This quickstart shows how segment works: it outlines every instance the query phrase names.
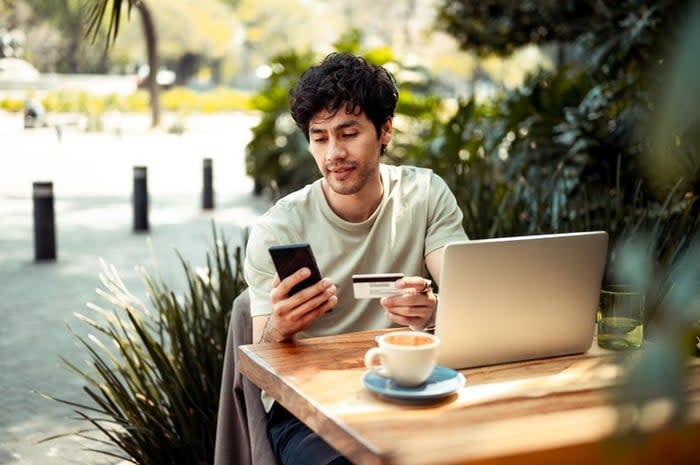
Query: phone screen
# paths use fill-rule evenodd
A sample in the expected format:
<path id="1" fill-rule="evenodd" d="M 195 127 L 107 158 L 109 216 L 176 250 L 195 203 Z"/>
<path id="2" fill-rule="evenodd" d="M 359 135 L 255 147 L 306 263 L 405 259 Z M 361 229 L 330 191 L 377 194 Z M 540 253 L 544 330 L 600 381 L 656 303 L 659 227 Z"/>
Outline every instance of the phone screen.
<path id="1" fill-rule="evenodd" d="M 317 265 L 310 245 L 306 243 L 299 243 L 274 246 L 269 247 L 269 252 L 271 256 L 277 272 L 281 280 L 287 277 L 303 267 L 308 267 L 311 271 L 311 275 L 303 281 L 294 286 L 289 293 L 290 296 L 311 285 L 321 280 L 321 275 Z"/>

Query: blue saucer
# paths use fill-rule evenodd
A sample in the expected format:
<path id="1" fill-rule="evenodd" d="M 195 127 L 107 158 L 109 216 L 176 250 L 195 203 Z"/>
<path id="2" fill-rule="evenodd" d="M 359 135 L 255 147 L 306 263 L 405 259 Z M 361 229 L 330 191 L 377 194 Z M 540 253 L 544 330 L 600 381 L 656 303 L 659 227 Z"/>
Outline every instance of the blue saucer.
<path id="1" fill-rule="evenodd" d="M 466 381 L 465 377 L 459 372 L 443 366 L 437 365 L 425 383 L 415 387 L 404 387 L 387 378 L 370 371 L 364 373 L 362 379 L 364 386 L 370 390 L 385 397 L 398 400 L 418 401 L 435 400 L 448 396 L 454 393 L 465 385 Z"/>

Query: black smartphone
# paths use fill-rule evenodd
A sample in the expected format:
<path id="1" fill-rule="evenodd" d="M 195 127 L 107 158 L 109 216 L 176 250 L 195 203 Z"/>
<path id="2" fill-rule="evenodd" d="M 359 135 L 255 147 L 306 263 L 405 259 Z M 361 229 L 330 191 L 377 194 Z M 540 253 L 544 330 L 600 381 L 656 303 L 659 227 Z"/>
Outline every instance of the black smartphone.
<path id="1" fill-rule="evenodd" d="M 311 275 L 304 280 L 293 287 L 289 293 L 290 296 L 309 286 L 314 284 L 322 279 L 321 275 L 311 248 L 308 243 L 296 243 L 292 244 L 269 246 L 269 252 L 271 256 L 277 272 L 281 280 L 287 277 L 303 267 L 308 267 L 311 271 Z"/>

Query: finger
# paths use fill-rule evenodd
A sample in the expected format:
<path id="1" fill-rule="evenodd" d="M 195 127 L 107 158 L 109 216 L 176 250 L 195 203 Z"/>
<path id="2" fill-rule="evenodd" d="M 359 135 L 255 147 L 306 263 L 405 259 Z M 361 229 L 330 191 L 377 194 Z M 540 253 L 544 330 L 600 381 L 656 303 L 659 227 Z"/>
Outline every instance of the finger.
<path id="1" fill-rule="evenodd" d="M 411 306 L 423 306 L 434 307 L 436 300 L 435 295 L 430 292 L 428 293 L 418 293 L 413 287 L 405 290 L 403 294 L 399 295 L 382 297 L 380 304 L 386 307 Z"/>
<path id="2" fill-rule="evenodd" d="M 273 278 L 272 285 L 273 288 L 278 286 L 280 283 L 280 279 L 278 274 L 276 273 L 275 273 Z"/>
<path id="3" fill-rule="evenodd" d="M 274 286 L 271 295 L 274 302 L 274 298 L 281 299 L 288 295 L 292 288 L 297 284 L 301 282 L 305 279 L 310 275 L 310 271 L 307 267 L 303 267 L 298 270 L 283 280 L 276 286 Z"/>
<path id="4" fill-rule="evenodd" d="M 423 306 L 400 306 L 396 307 L 390 307 L 386 308 L 386 311 L 394 315 L 405 318 L 418 318 L 425 319 L 432 315 L 432 308 L 427 307 Z"/>
<path id="5" fill-rule="evenodd" d="M 305 328 L 316 319 L 324 314 L 331 309 L 336 306 L 338 301 L 337 296 L 331 295 L 329 298 L 317 306 L 308 311 L 300 312 L 294 312 L 294 315 L 289 315 L 286 319 L 291 327 L 293 328 L 293 333 L 297 333 Z"/>
<path id="6" fill-rule="evenodd" d="M 313 289 L 306 289 L 289 299 L 290 303 L 293 307 L 291 311 L 294 317 L 299 318 L 308 313 L 312 313 L 318 308 L 323 305 L 332 297 L 336 296 L 337 289 L 330 279 L 323 283 L 318 283 L 312 287 Z M 319 293 L 311 293 L 312 290 L 314 291 L 319 288 L 323 290 Z M 307 299 L 308 294 L 312 294 Z M 319 284 L 323 284 L 323 286 L 319 286 Z"/>
<path id="7" fill-rule="evenodd" d="M 319 309 L 320 313 L 320 314 L 324 314 L 333 309 L 338 303 L 338 299 L 337 295 L 333 295 L 331 296 L 330 296 L 327 302 Z"/>
<path id="8" fill-rule="evenodd" d="M 311 298 L 326 291 L 328 288 L 333 287 L 335 290 L 335 284 L 331 278 L 326 277 L 308 287 L 303 289 L 293 296 L 296 299 L 303 301 L 309 300 Z"/>
<path id="9" fill-rule="evenodd" d="M 303 319 L 309 321 L 304 326 L 308 325 L 312 321 L 326 313 L 337 305 L 338 301 L 338 297 L 334 295 L 317 307 L 312 311 L 305 314 Z"/>
<path id="10" fill-rule="evenodd" d="M 407 317 L 400 315 L 395 314 L 387 311 L 385 314 L 388 320 L 392 322 L 400 325 L 409 326 L 415 326 L 417 327 L 422 325 L 425 320 L 424 318 L 412 317 Z"/>
<path id="11" fill-rule="evenodd" d="M 396 283 L 396 287 L 400 289 L 413 289 L 420 293 L 425 293 L 431 289 L 432 282 L 425 278 L 418 276 L 412 276 L 410 277 L 406 277 L 399 279 Z"/>
<path id="12" fill-rule="evenodd" d="M 317 308 L 329 300 L 332 296 L 336 295 L 337 290 L 331 279 L 325 278 L 319 282 L 307 288 L 288 298 L 283 299 L 273 305 L 273 311 L 289 322 L 288 325 L 296 325 L 296 320 L 298 320 L 308 313 L 312 313 Z"/>

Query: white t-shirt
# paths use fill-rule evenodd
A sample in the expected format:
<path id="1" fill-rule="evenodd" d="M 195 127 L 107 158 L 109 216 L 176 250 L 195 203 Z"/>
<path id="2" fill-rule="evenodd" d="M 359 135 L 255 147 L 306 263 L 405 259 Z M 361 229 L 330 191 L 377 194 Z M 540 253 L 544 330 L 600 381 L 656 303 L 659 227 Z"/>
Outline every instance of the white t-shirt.
<path id="1" fill-rule="evenodd" d="M 406 166 L 399 167 L 381 164 L 380 168 L 384 190 L 382 201 L 369 219 L 360 223 L 347 222 L 334 213 L 327 202 L 321 186 L 321 179 L 281 199 L 257 220 L 251 231 L 247 247 L 244 265 L 244 276 L 250 288 L 252 316 L 271 314 L 272 310 L 270 296 L 271 284 L 275 270 L 267 248 L 272 245 L 305 242 L 310 243 L 322 276 L 332 277 L 337 286 L 338 303 L 334 309 L 315 320 L 296 337 L 319 336 L 390 327 L 378 299 L 354 299 L 351 280 L 352 274 L 401 272 L 406 276 L 425 276 L 425 255 L 453 241 L 468 240 L 462 226 L 462 214 L 453 195 L 443 180 L 428 169 Z"/>

